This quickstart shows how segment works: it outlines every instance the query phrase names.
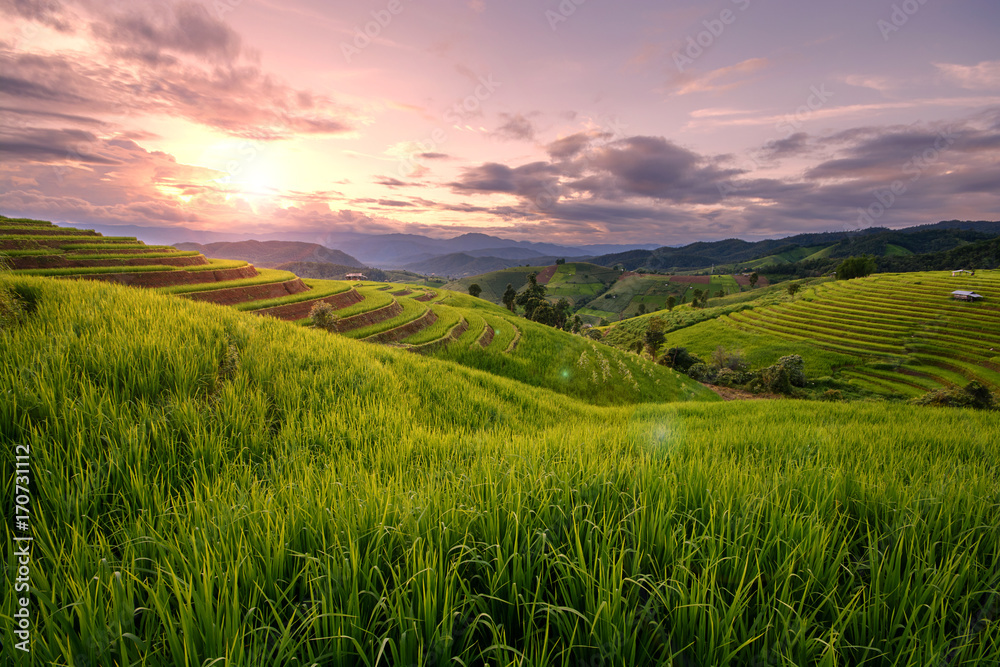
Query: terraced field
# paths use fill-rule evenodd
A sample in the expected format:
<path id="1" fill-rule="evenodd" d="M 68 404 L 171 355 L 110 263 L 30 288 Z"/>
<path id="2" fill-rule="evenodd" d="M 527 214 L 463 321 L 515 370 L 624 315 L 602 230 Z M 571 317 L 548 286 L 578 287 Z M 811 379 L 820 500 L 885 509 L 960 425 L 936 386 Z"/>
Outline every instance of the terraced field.
<path id="1" fill-rule="evenodd" d="M 739 339 L 719 330 L 719 326 L 745 333 L 746 348 L 773 345 L 775 339 L 805 346 L 804 357 L 815 349 L 822 357 L 839 359 L 827 369 L 872 392 L 914 397 L 932 389 L 978 381 L 997 389 L 1000 383 L 1000 271 L 980 272 L 974 277 L 954 277 L 945 272 L 876 275 L 865 279 L 823 283 L 790 302 L 734 312 L 668 336 L 668 345 L 687 345 L 701 354 L 723 341 Z M 973 290 L 986 297 L 983 302 L 969 303 L 952 300 L 951 292 L 958 289 Z"/>

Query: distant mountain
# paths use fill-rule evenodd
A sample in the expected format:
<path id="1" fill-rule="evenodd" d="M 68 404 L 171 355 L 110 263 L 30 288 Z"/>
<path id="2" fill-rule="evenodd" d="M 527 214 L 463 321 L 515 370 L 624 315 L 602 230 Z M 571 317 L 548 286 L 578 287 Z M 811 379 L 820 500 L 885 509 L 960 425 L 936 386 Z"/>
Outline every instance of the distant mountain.
<path id="1" fill-rule="evenodd" d="M 476 257 L 463 253 L 454 253 L 404 265 L 403 269 L 425 275 L 460 277 L 475 275 L 504 269 L 524 263 L 519 261 L 493 257 Z"/>
<path id="2" fill-rule="evenodd" d="M 361 268 L 363 264 L 353 257 L 339 250 L 331 249 L 318 244 L 292 241 L 263 241 L 249 240 L 237 242 L 217 242 L 204 245 L 196 243 L 178 243 L 174 246 L 181 250 L 197 251 L 208 257 L 243 260 L 262 267 L 272 267 L 289 262 L 316 262 L 342 265 Z"/>
<path id="3" fill-rule="evenodd" d="M 713 266 L 740 266 L 758 268 L 806 260 L 811 258 L 827 260 L 867 254 L 879 257 L 943 252 L 971 243 L 988 239 L 1000 234 L 1000 223 L 951 221 L 932 225 L 894 230 L 883 228 L 872 228 L 854 232 L 840 232 L 798 235 L 784 238 L 750 242 L 738 239 L 730 239 L 714 242 L 698 242 L 679 247 L 664 247 L 653 250 L 637 250 L 594 257 L 589 261 L 605 266 L 622 265 L 625 269 L 678 270 L 704 269 Z"/>

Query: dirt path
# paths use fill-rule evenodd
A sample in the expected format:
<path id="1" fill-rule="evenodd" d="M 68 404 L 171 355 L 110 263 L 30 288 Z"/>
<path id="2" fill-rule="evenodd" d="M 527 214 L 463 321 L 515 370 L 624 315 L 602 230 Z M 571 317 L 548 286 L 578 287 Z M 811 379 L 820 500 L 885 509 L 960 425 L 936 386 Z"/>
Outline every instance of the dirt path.
<path id="1" fill-rule="evenodd" d="M 743 390 L 707 384 L 705 386 L 713 391 L 725 401 L 744 400 L 753 400 L 776 399 L 783 398 L 780 396 L 766 393 L 756 394 Z"/>

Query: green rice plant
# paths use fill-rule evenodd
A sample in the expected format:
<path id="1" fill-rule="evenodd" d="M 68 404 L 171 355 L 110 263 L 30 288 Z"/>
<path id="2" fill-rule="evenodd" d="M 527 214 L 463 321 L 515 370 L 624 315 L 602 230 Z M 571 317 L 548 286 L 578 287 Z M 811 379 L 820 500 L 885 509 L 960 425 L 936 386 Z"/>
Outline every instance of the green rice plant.
<path id="1" fill-rule="evenodd" d="M 440 304 L 436 304 L 431 307 L 438 319 L 431 325 L 403 340 L 404 344 L 419 345 L 437 340 L 448 335 L 452 329 L 463 319 L 463 312 L 455 308 Z"/>
<path id="2" fill-rule="evenodd" d="M 34 291 L 37 307 L 11 335 L 0 335 L 0 461 L 13 472 L 15 445 L 31 453 L 32 659 L 36 664 L 251 665 L 634 665 L 988 665 L 1000 662 L 1000 630 L 993 621 L 1000 588 L 1000 422 L 994 414 L 893 404 L 780 401 L 595 405 L 477 369 L 123 286 L 18 276 L 0 278 L 0 286 Z M 5 566 L 16 567 L 14 531 L 2 537 Z M 544 339 L 545 327 L 525 326 L 524 346 Z M 2 597 L 0 616 L 14 618 L 15 596 Z M 15 497 L 14 475 L 2 476 L 4 498 Z M 622 352 L 596 345 L 613 369 Z M 519 359 L 480 351 L 481 358 Z"/>
<path id="3" fill-rule="evenodd" d="M 390 330 L 408 323 L 422 316 L 428 309 L 428 305 L 408 298 L 400 298 L 399 302 L 402 307 L 402 312 L 393 317 L 371 325 L 345 332 L 341 335 L 358 340 Z"/>
<path id="4" fill-rule="evenodd" d="M 185 294 L 251 286 L 272 283 L 285 282 L 296 278 L 295 274 L 289 272 L 263 268 L 257 268 L 258 276 L 242 279 L 209 283 L 188 284 L 157 288 L 159 292 L 166 294 Z"/>
<path id="5" fill-rule="evenodd" d="M 311 288 L 307 291 L 285 296 L 237 304 L 235 308 L 241 311 L 251 311 L 317 299 L 345 292 L 351 289 L 351 282 L 311 279 L 304 279 L 305 284 Z"/>

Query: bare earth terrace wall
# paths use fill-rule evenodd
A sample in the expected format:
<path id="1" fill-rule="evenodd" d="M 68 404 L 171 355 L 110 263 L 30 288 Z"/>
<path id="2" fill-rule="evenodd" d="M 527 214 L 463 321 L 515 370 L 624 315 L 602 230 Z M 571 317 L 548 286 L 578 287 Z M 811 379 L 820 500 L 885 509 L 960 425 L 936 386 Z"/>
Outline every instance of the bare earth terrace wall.
<path id="1" fill-rule="evenodd" d="M 400 314 L 403 310 L 403 306 L 394 299 L 392 303 L 384 307 L 341 319 L 337 323 L 337 331 L 342 333 L 365 327 L 390 319 Z"/>
<path id="2" fill-rule="evenodd" d="M 488 347 L 492 342 L 495 335 L 494 329 L 488 324 L 487 324 L 484 329 L 483 333 L 479 338 L 477 342 L 482 348 Z"/>
<path id="3" fill-rule="evenodd" d="M 420 296 L 414 298 L 414 300 L 421 302 L 426 302 L 431 300 L 438 295 L 434 292 L 427 292 Z"/>
<path id="4" fill-rule="evenodd" d="M 420 331 L 434 323 L 437 319 L 437 314 L 429 308 L 422 316 L 408 323 L 395 328 L 363 339 L 368 342 L 383 344 L 393 342 L 398 342 Z"/>
<path id="5" fill-rule="evenodd" d="M 669 277 L 669 282 L 683 284 L 710 284 L 711 280 L 711 276 L 683 276 L 675 275 Z"/>
<path id="6" fill-rule="evenodd" d="M 310 288 L 299 278 L 282 282 L 206 291 L 181 294 L 181 296 L 193 300 L 230 306 L 235 304 L 274 298 L 306 292 Z"/>
<path id="7" fill-rule="evenodd" d="M 294 321 L 308 317 L 313 306 L 319 303 L 327 303 L 338 310 L 363 301 L 364 297 L 352 288 L 351 290 L 321 298 L 258 310 L 250 312 L 260 315 L 265 315 L 288 321 Z"/>
<path id="8" fill-rule="evenodd" d="M 100 237 L 94 230 L 85 230 L 54 227 L 30 228 L 22 228 L 4 227 L 0 229 L 0 234 L 30 236 L 38 235 L 53 236 L 57 235 L 74 236 L 89 236 Z"/>
<path id="9" fill-rule="evenodd" d="M 204 265 L 208 263 L 206 258 L 200 255 L 195 256 L 164 257 L 151 259 L 143 258 L 117 259 L 113 258 L 95 259 L 69 260 L 59 255 L 50 255 L 48 256 L 34 256 L 14 257 L 10 260 L 14 269 L 34 269 L 125 266 L 161 265 L 174 266 L 189 266 Z"/>
<path id="10" fill-rule="evenodd" d="M 170 271 L 156 271 L 133 273 L 85 274 L 64 276 L 69 278 L 105 281 L 140 287 L 166 287 L 178 285 L 220 282 L 256 277 L 258 275 L 254 265 L 212 271 L 186 271 L 182 270 Z"/>

